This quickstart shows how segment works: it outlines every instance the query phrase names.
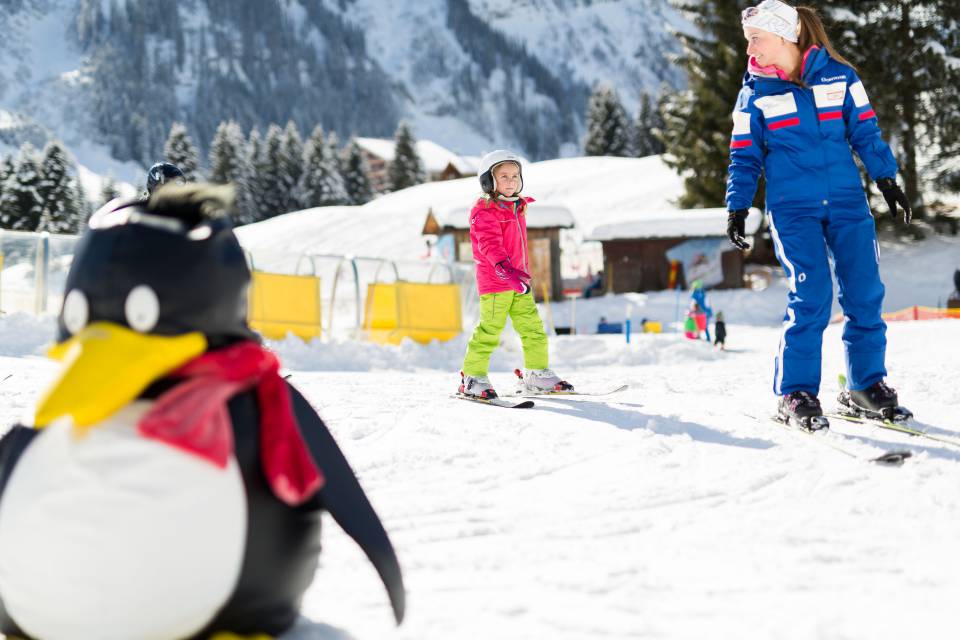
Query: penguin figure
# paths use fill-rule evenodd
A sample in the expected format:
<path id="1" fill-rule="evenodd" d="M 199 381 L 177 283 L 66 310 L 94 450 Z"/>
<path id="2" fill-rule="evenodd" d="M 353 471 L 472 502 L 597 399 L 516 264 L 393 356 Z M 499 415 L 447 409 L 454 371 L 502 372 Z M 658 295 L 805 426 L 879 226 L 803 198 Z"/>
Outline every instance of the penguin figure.
<path id="1" fill-rule="evenodd" d="M 147 200 L 112 202 L 96 213 L 73 258 L 51 357 L 63 362 L 61 373 L 39 400 L 33 426 L 16 425 L 0 439 L 0 633 L 23 639 L 70 640 L 206 639 L 216 635 L 277 636 L 294 625 L 303 595 L 313 581 L 320 551 L 321 513 L 326 510 L 366 553 L 385 585 L 397 624 L 404 616 L 405 594 L 400 568 L 389 538 L 332 435 L 304 397 L 278 375 L 278 359 L 263 348 L 245 321 L 250 271 L 229 223 L 230 187 L 193 184 L 163 186 Z"/>

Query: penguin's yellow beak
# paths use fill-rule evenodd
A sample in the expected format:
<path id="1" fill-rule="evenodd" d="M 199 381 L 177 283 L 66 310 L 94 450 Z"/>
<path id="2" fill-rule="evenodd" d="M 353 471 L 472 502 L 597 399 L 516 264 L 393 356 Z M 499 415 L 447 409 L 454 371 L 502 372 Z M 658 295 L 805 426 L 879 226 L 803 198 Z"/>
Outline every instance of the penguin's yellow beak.
<path id="1" fill-rule="evenodd" d="M 163 336 L 143 334 L 113 323 L 97 322 L 86 327 L 70 339 L 55 345 L 47 352 L 50 357 L 63 363 L 61 372 L 39 401 L 34 424 L 38 427 L 43 427 L 64 416 L 71 416 L 75 425 L 81 427 L 90 426 L 106 418 L 137 397 L 152 382 L 203 353 L 207 346 L 205 337 L 197 332 L 176 336 Z"/>

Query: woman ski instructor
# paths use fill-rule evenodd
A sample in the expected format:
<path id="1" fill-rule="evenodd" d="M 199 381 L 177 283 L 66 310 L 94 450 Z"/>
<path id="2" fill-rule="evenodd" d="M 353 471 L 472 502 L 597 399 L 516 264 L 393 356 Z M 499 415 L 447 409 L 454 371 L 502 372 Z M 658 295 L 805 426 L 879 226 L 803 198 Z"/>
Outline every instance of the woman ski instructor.
<path id="1" fill-rule="evenodd" d="M 743 11 L 742 22 L 750 62 L 734 111 L 727 186 L 728 236 L 738 249 L 750 248 L 744 239 L 745 220 L 762 171 L 766 180 L 766 211 L 776 254 L 787 275 L 790 289 L 774 376 L 774 392 L 779 396 L 778 417 L 810 430 L 828 426 L 818 399 L 821 375 L 822 334 L 828 323 L 832 304 L 831 257 L 839 286 L 838 298 L 846 320 L 843 332 L 849 390 L 840 396 L 851 412 L 890 416 L 909 413 L 898 407 L 897 393 L 885 384 L 886 326 L 880 315 L 885 290 L 878 272 L 879 251 L 874 223 L 854 158 L 855 151 L 896 217 L 897 204 L 903 209 L 905 224 L 910 222 L 911 210 L 906 197 L 895 181 L 898 166 L 887 144 L 882 140 L 875 113 L 855 69 L 835 51 L 815 10 L 805 7 L 793 7 L 779 0 L 766 0 Z"/>

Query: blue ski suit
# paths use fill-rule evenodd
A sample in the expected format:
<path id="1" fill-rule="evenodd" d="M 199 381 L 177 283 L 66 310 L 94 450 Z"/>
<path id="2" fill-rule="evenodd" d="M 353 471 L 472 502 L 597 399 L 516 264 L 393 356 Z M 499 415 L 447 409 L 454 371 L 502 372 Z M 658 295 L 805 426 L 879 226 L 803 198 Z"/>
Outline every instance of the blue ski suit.
<path id="1" fill-rule="evenodd" d="M 777 256 L 785 271 L 790 289 L 774 376 L 774 392 L 780 396 L 803 390 L 817 395 L 820 386 L 822 334 L 829 321 L 833 292 L 830 264 L 832 259 L 838 283 L 838 298 L 846 320 L 843 332 L 849 389 L 864 389 L 885 377 L 886 326 L 880 315 L 885 290 L 879 276 L 879 253 L 874 224 L 852 150 L 856 152 L 873 180 L 895 176 L 899 167 L 883 138 L 861 80 L 852 68 L 831 58 L 826 50 L 814 46 L 805 54 L 801 75 L 805 87 L 786 80 L 748 71 L 734 111 L 726 199 L 729 211 L 751 207 L 761 170 L 765 174 L 767 220 Z"/>

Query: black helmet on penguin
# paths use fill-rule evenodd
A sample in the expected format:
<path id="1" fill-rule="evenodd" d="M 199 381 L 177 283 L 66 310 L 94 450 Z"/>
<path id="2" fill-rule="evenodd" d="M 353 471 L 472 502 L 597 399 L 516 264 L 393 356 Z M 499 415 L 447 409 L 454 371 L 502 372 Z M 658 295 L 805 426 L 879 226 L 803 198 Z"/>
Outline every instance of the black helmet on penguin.
<path id="1" fill-rule="evenodd" d="M 146 185 L 147 194 L 152 195 L 155 190 L 160 186 L 168 183 L 185 184 L 186 180 L 183 171 L 173 164 L 166 162 L 158 162 L 151 166 L 147 174 Z"/>
<path id="2" fill-rule="evenodd" d="M 147 200 L 115 201 L 103 207 L 91 218 L 89 232 L 80 240 L 66 283 L 66 297 L 58 323 L 58 342 L 65 341 L 89 324 L 100 321 L 110 322 L 145 333 L 170 336 L 193 332 L 202 333 L 212 348 L 239 339 L 259 340 L 246 321 L 248 289 L 251 278 L 245 255 L 234 234 L 228 213 L 233 199 L 232 186 L 190 184 L 158 190 Z"/>
<path id="3" fill-rule="evenodd" d="M 496 150 L 485 155 L 481 160 L 479 170 L 479 177 L 481 188 L 484 194 L 492 197 L 496 196 L 497 189 L 496 180 L 493 174 L 494 169 L 500 165 L 508 162 L 516 165 L 520 175 L 520 182 L 514 196 L 520 193 L 523 187 L 522 166 L 522 161 L 519 156 L 507 150 Z"/>

